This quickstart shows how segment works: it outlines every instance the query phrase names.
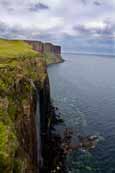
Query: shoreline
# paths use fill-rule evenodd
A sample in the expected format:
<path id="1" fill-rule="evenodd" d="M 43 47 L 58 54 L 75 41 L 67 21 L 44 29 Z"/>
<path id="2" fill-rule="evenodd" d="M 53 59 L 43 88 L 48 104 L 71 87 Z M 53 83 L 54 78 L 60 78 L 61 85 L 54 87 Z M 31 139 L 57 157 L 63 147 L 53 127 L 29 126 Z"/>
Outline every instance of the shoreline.
<path id="1" fill-rule="evenodd" d="M 65 156 L 64 150 L 62 146 L 63 139 L 60 134 L 56 131 L 55 126 L 63 123 L 63 119 L 61 118 L 59 110 L 57 107 L 53 106 L 53 104 L 52 102 L 49 109 L 50 111 L 51 116 L 52 114 L 52 120 L 49 131 L 49 135 L 47 136 L 46 137 L 46 141 L 44 145 L 43 143 L 43 150 L 45 151 L 45 155 L 43 169 L 42 168 L 41 172 L 45 172 L 49 173 L 54 172 L 66 173 L 65 163 Z M 47 68 L 52 65 L 54 65 L 59 64 L 64 62 L 63 58 L 60 62 L 52 63 L 47 65 Z M 50 154 L 49 152 L 50 150 Z M 50 83 L 49 84 L 50 86 Z M 51 100 L 51 97 L 50 98 Z"/>

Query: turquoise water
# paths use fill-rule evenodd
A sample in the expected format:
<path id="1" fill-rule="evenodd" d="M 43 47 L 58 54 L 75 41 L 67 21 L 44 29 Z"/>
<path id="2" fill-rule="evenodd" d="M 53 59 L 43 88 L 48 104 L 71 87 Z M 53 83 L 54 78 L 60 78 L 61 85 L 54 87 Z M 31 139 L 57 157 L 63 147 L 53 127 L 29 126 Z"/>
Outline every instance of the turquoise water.
<path id="1" fill-rule="evenodd" d="M 63 63 L 56 65 L 51 65 L 48 69 L 51 87 L 51 93 L 54 103 L 60 110 L 65 121 L 65 126 L 72 128 L 74 133 L 73 136 L 73 142 L 76 143 L 78 134 L 87 135 L 98 135 L 100 140 L 96 147 L 90 151 L 85 152 L 79 151 L 74 151 L 68 155 L 66 161 L 67 165 L 68 173 L 102 173 L 115 173 L 115 58 L 112 57 L 80 55 L 66 55 L 68 54 L 62 56 L 66 61 Z"/>

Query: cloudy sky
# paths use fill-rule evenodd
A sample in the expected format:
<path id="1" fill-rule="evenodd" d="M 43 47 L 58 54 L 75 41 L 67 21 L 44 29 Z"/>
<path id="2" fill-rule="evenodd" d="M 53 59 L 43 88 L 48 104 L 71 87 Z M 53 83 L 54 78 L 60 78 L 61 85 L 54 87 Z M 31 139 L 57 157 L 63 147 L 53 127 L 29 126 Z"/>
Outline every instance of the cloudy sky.
<path id="1" fill-rule="evenodd" d="M 114 52 L 115 26 L 115 0 L 0 0 L 0 37 L 4 38 L 17 39 L 31 39 L 38 40 L 51 41 L 57 44 L 61 44 L 63 48 L 63 51 L 88 52 L 99 52 L 112 53 Z"/>

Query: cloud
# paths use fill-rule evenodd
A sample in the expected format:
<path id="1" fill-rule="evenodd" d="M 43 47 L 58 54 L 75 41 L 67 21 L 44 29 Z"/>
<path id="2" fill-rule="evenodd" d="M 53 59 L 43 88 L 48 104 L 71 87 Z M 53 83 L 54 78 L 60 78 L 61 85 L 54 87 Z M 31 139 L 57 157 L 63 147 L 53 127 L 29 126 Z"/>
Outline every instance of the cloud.
<path id="1" fill-rule="evenodd" d="M 50 8 L 48 6 L 42 3 L 37 3 L 35 4 L 31 4 L 31 8 L 30 6 L 29 10 L 35 12 L 41 10 L 48 10 Z"/>
<path id="2" fill-rule="evenodd" d="M 101 37 L 105 37 L 105 38 L 109 37 L 111 38 L 113 37 L 114 39 L 115 24 L 111 23 L 112 22 L 105 20 L 107 21 L 99 22 L 101 21 L 94 22 L 90 22 L 83 25 L 78 25 L 74 27 L 74 29 L 76 32 L 77 33 L 80 35 L 86 35 L 92 37 L 92 36 L 96 37 L 94 36 L 98 37 L 96 36 Z"/>
<path id="3" fill-rule="evenodd" d="M 101 38 L 105 39 L 110 38 L 114 39 L 115 35 L 115 1 L 113 0 L 110 1 L 106 0 L 73 0 L 69 1 L 65 0 L 23 0 L 23 4 L 21 0 L 0 0 L 0 37 L 14 38 L 35 39 L 42 39 L 48 41 L 52 40 L 59 43 L 65 42 L 65 35 L 69 35 L 69 41 L 73 40 L 73 36 L 78 40 L 82 37 L 87 38 L 85 37 L 95 38 L 93 39 Z"/>
<path id="4" fill-rule="evenodd" d="M 7 6 L 11 3 L 7 0 L 3 0 L 5 1 L 1 1 L 1 5 L 6 6 Z"/>
<path id="5" fill-rule="evenodd" d="M 99 6 L 103 5 L 102 4 L 102 3 L 98 1 L 94 1 L 94 5 Z"/>
<path id="6" fill-rule="evenodd" d="M 87 1 L 86 0 L 82 0 L 80 1 L 84 4 L 87 4 Z"/>

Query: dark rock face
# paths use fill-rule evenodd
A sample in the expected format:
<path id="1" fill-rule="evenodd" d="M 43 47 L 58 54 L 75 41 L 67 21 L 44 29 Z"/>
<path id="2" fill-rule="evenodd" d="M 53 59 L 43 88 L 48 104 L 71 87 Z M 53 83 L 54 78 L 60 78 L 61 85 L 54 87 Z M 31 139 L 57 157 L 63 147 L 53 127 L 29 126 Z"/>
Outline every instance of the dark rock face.
<path id="1" fill-rule="evenodd" d="M 54 46 L 53 48 L 53 52 L 59 55 L 61 54 L 61 47 L 59 46 Z"/>
<path id="2" fill-rule="evenodd" d="M 26 161 L 24 164 L 25 173 L 37 173 L 39 170 L 39 166 L 37 162 L 37 141 L 36 136 L 35 117 L 35 108 L 36 104 L 32 95 L 32 90 L 31 90 L 29 98 L 27 95 L 25 95 L 24 86 L 25 85 L 29 85 L 27 86 L 31 87 L 28 81 L 21 79 L 18 84 L 16 91 L 16 95 L 20 94 L 20 97 L 23 97 L 24 94 L 25 96 L 25 101 L 20 100 L 20 106 L 18 106 L 17 116 L 15 121 L 15 125 L 17 137 L 17 139 L 19 143 L 19 147 L 15 156 L 15 159 L 20 160 L 24 157 L 24 161 L 25 159 Z"/>
<path id="3" fill-rule="evenodd" d="M 49 52 L 53 53 L 57 55 L 57 54 L 60 55 L 61 55 L 61 47 L 59 46 L 54 45 L 50 43 L 44 43 L 44 52 Z"/>
<path id="4" fill-rule="evenodd" d="M 39 52 L 43 53 L 44 51 L 44 46 L 42 42 L 40 41 L 25 41 L 29 44 L 32 45 L 33 49 Z"/>

